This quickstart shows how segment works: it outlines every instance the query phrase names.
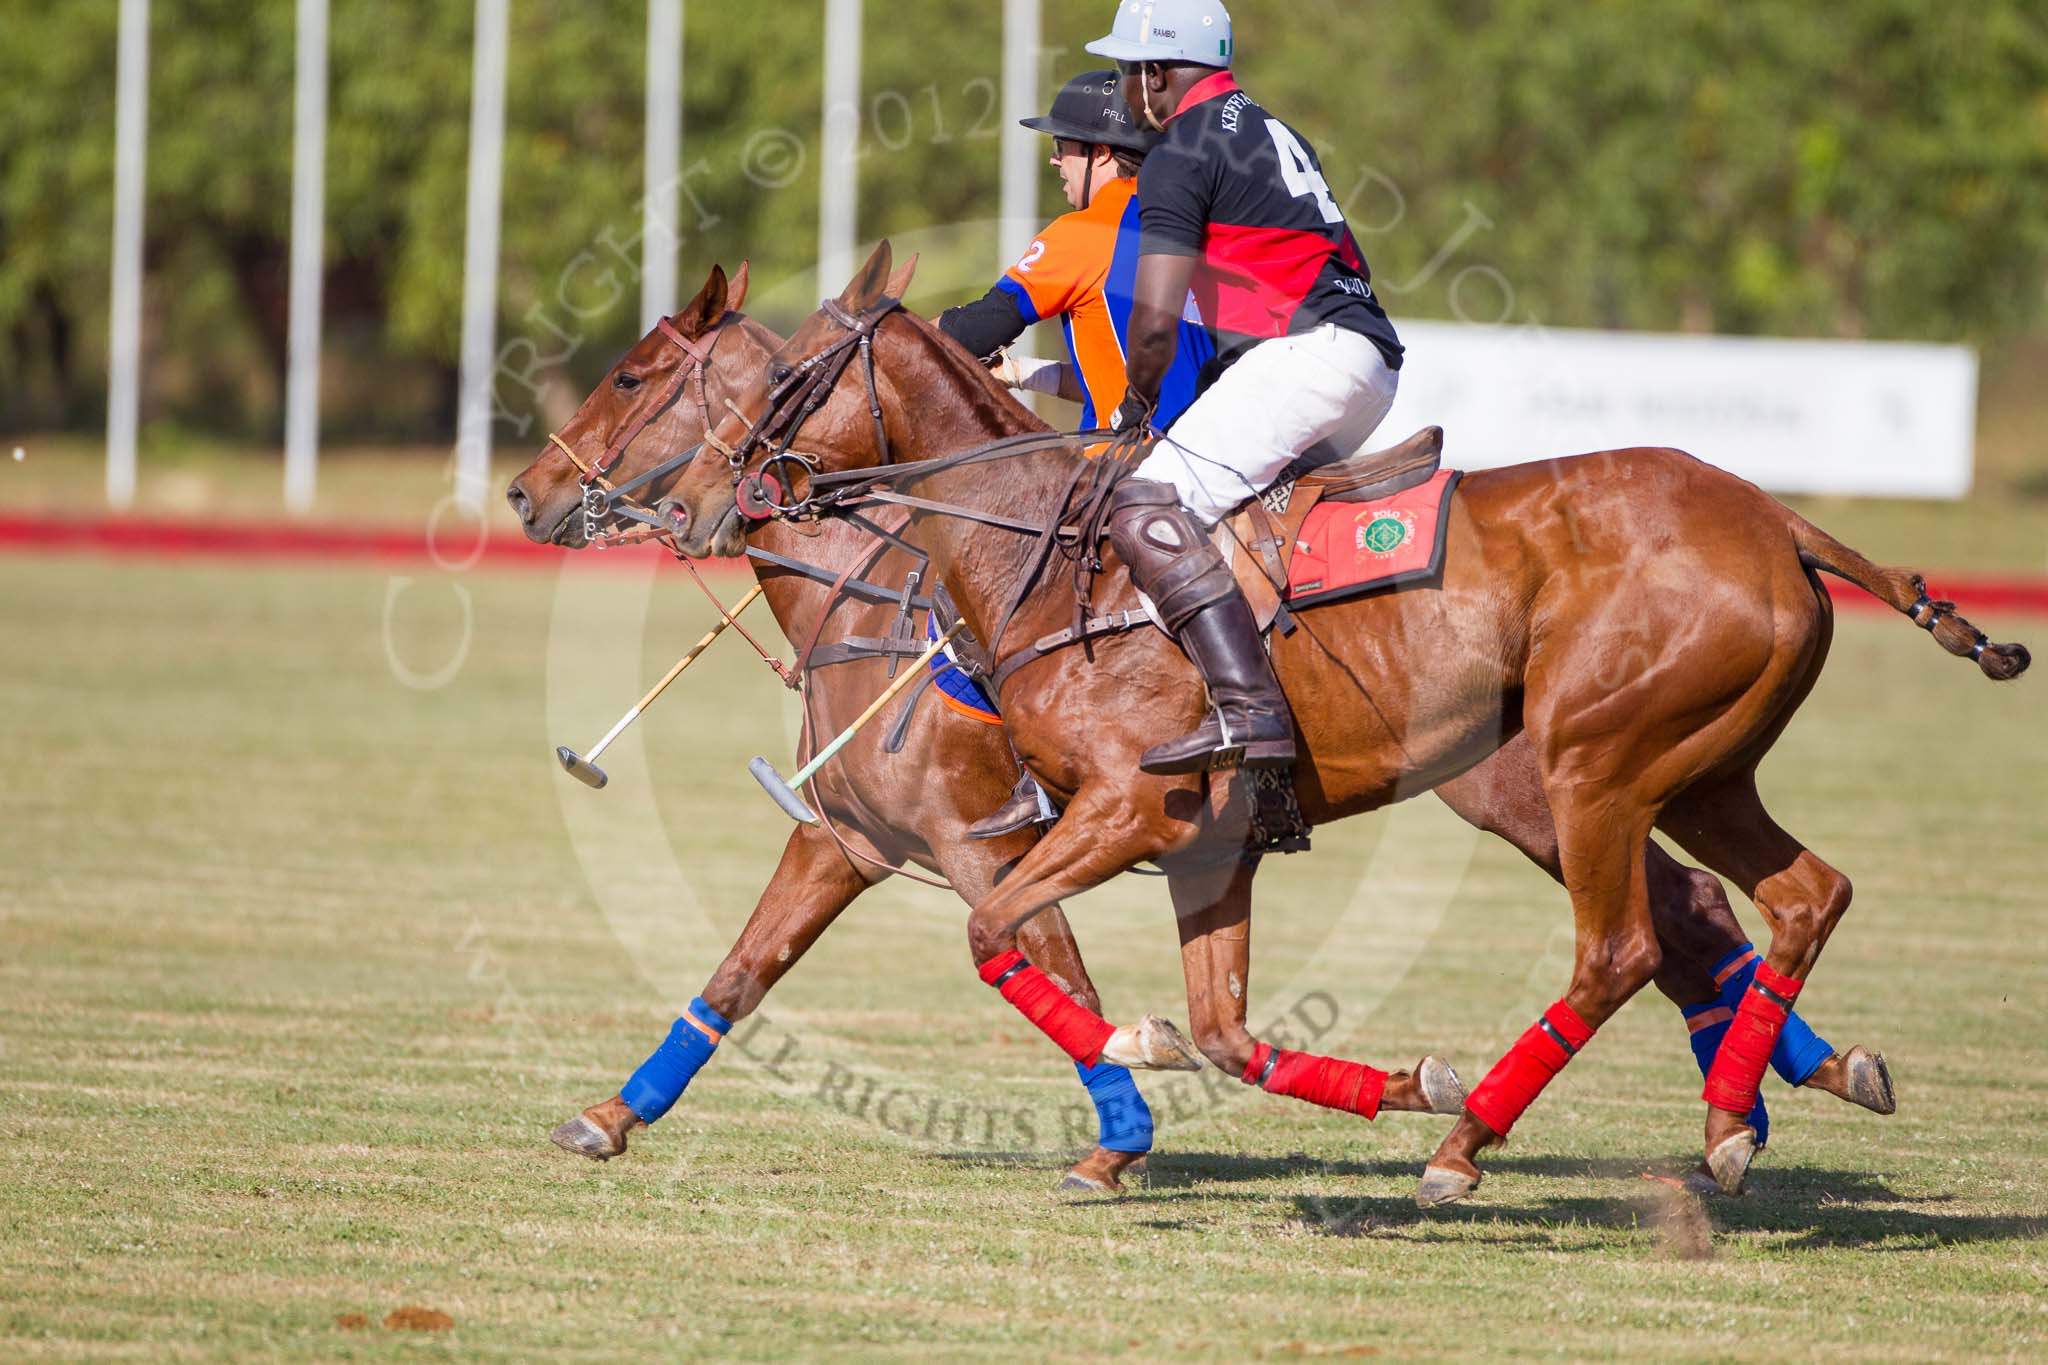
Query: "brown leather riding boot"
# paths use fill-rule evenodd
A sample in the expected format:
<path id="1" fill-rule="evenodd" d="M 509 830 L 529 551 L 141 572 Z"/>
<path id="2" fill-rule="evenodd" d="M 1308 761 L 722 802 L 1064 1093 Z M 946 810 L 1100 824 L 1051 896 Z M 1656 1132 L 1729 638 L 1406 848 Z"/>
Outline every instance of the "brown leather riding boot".
<path id="1" fill-rule="evenodd" d="M 1291 712 L 1262 643 L 1252 614 L 1223 558 L 1180 503 L 1171 485 L 1133 478 L 1120 485 L 1113 496 L 1110 524 L 1111 542 L 1130 570 L 1137 587 L 1152 601 L 1166 627 L 1201 672 L 1214 709 L 1210 717 L 1191 734 L 1147 750 L 1139 764 L 1146 773 L 1173 775 L 1246 767 L 1287 767 L 1297 760 Z"/>

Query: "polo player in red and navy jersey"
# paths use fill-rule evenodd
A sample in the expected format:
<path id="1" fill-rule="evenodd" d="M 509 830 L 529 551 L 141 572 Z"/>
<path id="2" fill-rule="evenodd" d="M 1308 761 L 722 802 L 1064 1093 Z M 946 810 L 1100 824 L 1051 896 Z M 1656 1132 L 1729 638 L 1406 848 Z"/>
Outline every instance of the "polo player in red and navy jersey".
<path id="1" fill-rule="evenodd" d="M 1175 354 L 1178 323 L 1190 291 L 1228 369 L 1184 413 L 1115 496 L 1110 528 L 1115 548 L 1206 681 L 1215 711 L 1194 733 L 1148 750 L 1140 764 L 1147 772 L 1173 774 L 1236 766 L 1290 767 L 1296 756 L 1293 721 L 1247 605 L 1207 532 L 1231 510 L 1267 489 L 1303 454 L 1336 459 L 1361 448 L 1392 407 L 1403 350 L 1370 285 L 1369 271 L 1308 143 L 1239 88 L 1230 71 L 1234 43 L 1229 13 L 1218 0 L 1124 0 L 1111 35 L 1086 50 L 1118 61 L 1124 96 L 1139 119 L 1163 135 L 1140 171 L 1141 241 L 1126 365 L 1128 388 L 1116 425 L 1150 421 Z"/>

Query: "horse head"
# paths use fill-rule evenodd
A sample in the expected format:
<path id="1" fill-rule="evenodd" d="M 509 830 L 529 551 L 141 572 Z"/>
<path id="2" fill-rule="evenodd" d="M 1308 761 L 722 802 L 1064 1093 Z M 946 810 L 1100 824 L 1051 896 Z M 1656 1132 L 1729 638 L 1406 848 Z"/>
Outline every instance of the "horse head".
<path id="1" fill-rule="evenodd" d="M 671 492 L 671 501 L 687 522 L 676 543 L 691 556 L 729 556 L 741 552 L 747 530 L 772 516 L 772 507 L 803 496 L 810 474 L 842 472 L 915 458 L 934 447 L 944 449 L 957 414 L 991 413 L 1000 408 L 1005 421 L 1034 421 L 980 366 L 924 320 L 897 306 L 916 269 L 916 257 L 894 271 L 890 244 L 884 240 L 837 298 L 827 301 L 778 348 L 721 420 Z"/>
<path id="2" fill-rule="evenodd" d="M 682 310 L 652 330 L 623 355 L 530 464 L 508 484 L 506 497 L 530 540 L 575 549 L 588 543 L 590 529 L 580 514 L 588 471 L 600 465 L 606 482 L 622 484 L 652 468 L 662 456 L 693 447 L 702 440 L 710 413 L 719 412 L 781 342 L 774 333 L 739 314 L 748 290 L 749 268 L 744 262 L 731 280 L 714 264 L 703 288 Z M 640 501 L 651 503 L 665 491 L 660 480 L 636 493 Z M 715 355 L 716 364 L 705 363 L 675 337 Z"/>

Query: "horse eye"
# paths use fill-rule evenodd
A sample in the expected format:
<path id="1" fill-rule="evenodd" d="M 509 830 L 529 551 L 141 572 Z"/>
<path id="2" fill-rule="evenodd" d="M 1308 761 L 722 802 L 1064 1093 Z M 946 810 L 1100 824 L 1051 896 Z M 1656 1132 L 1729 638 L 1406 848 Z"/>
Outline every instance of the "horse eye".
<path id="1" fill-rule="evenodd" d="M 769 375 L 772 382 L 779 384 L 787 380 L 792 373 L 791 367 L 785 363 L 775 362 L 770 366 Z"/>
<path id="2" fill-rule="evenodd" d="M 642 381 L 636 376 L 625 372 L 621 372 L 614 376 L 614 387 L 621 391 L 630 391 L 639 387 Z"/>

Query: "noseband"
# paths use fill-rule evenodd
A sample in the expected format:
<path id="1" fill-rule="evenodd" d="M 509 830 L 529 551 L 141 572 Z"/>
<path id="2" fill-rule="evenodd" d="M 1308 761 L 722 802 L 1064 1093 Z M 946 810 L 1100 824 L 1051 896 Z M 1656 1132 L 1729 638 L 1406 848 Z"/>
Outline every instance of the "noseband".
<path id="1" fill-rule="evenodd" d="M 588 533 L 593 545 L 607 539 L 601 528 L 614 516 L 637 522 L 654 530 L 633 533 L 632 539 L 647 539 L 670 530 L 665 517 L 633 496 L 637 490 L 693 461 L 700 447 L 694 446 L 615 487 L 607 476 L 637 437 L 681 398 L 692 374 L 697 378 L 696 397 L 707 435 L 713 426 L 706 377 L 718 340 L 724 329 L 724 318 L 712 331 L 707 345 L 684 336 L 669 318 L 661 318 L 655 328 L 683 352 L 683 358 L 645 414 L 624 425 L 596 460 L 586 463 L 556 431 L 547 437 L 579 471 Z M 618 543 L 632 543 L 623 537 L 612 537 Z"/>
<path id="2" fill-rule="evenodd" d="M 777 466 L 791 463 L 808 475 L 817 473 L 817 458 L 793 449 L 793 442 L 805 424 L 826 401 L 857 353 L 860 357 L 880 463 L 889 464 L 891 456 L 875 374 L 872 340 L 882 320 L 902 306 L 899 299 L 886 297 L 859 313 L 850 312 L 834 298 L 823 301 L 820 310 L 848 334 L 798 364 L 770 387 L 765 408 L 736 446 L 726 446 L 707 428 L 706 443 L 726 456 L 743 514 L 756 521 L 803 513 L 804 501 L 795 497 L 793 483 L 785 483 L 773 474 Z M 749 474 L 747 466 L 756 453 L 768 452 L 759 470 Z M 776 500 L 787 486 L 791 500 L 786 506 Z"/>

